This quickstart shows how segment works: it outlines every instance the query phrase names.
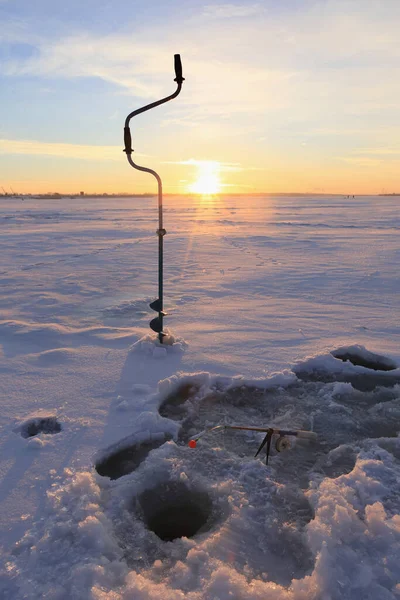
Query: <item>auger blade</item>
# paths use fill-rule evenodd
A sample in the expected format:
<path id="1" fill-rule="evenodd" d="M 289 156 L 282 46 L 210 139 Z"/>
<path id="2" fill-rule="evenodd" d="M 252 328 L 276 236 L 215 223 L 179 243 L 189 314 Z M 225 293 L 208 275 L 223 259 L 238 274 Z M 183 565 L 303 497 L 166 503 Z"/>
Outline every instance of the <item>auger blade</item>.
<path id="1" fill-rule="evenodd" d="M 150 328 L 157 333 L 162 333 L 162 328 L 163 330 L 161 319 L 158 317 L 157 317 L 150 321 Z"/>
<path id="2" fill-rule="evenodd" d="M 161 303 L 159 298 L 153 301 L 149 304 L 150 308 L 156 312 L 160 312 L 161 310 Z"/>

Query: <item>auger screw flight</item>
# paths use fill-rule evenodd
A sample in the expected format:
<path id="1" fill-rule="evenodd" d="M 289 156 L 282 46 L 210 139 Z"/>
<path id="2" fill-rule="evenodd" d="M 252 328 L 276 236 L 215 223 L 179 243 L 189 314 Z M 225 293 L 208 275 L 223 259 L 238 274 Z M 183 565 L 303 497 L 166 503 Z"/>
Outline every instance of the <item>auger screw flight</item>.
<path id="1" fill-rule="evenodd" d="M 171 95 L 147 105 L 132 112 L 126 117 L 124 131 L 124 142 L 125 146 L 124 151 L 127 155 L 127 159 L 130 165 L 137 170 L 149 173 L 156 178 L 158 186 L 158 227 L 157 231 L 158 241 L 158 298 L 150 303 L 150 308 L 158 313 L 158 316 L 151 320 L 150 324 L 150 328 L 157 333 L 160 343 L 163 344 L 163 339 L 166 335 L 163 330 L 163 318 L 166 314 L 163 309 L 163 241 L 166 231 L 163 226 L 162 182 L 160 176 L 152 169 L 137 165 L 133 161 L 131 156 L 133 152 L 131 134 L 129 124 L 131 119 L 137 115 L 169 101 L 177 97 L 181 90 L 184 79 L 182 75 L 182 66 L 179 54 L 174 54 L 174 60 L 175 74 L 176 76 L 174 80 L 177 84 L 177 90 Z"/>

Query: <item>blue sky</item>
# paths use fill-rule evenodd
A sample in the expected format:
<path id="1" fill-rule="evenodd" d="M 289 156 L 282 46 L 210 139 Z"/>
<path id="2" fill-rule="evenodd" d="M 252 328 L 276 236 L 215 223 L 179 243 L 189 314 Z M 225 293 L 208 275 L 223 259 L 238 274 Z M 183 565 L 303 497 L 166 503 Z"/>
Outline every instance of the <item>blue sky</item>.
<path id="1" fill-rule="evenodd" d="M 0 110 L 0 184 L 22 191 L 72 191 L 78 188 L 96 191 L 150 191 L 152 182 L 130 171 L 122 153 L 122 127 L 127 112 L 173 91 L 173 53 L 181 52 L 186 80 L 181 95 L 174 101 L 131 121 L 137 159 L 160 170 L 169 192 L 183 191 L 193 178 L 198 161 L 217 161 L 221 166 L 221 176 L 227 191 L 339 191 L 354 193 L 400 190 L 400 2 L 396 0 L 295 0 L 219 3 L 192 1 L 147 2 L 103 1 L 61 2 L 0 0 Z"/>

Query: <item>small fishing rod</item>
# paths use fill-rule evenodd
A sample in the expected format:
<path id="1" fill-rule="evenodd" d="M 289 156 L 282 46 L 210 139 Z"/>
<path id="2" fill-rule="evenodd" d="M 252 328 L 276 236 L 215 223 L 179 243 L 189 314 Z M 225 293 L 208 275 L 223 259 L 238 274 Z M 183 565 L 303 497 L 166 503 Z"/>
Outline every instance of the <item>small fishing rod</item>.
<path id="1" fill-rule="evenodd" d="M 260 427 L 233 425 L 218 425 L 206 429 L 192 437 L 188 444 L 191 449 L 197 448 L 197 441 L 207 433 L 216 432 L 224 430 L 240 430 L 260 432 L 265 432 L 266 434 L 262 442 L 255 455 L 256 458 L 266 444 L 266 463 L 268 466 L 268 461 L 271 447 L 272 439 L 274 435 L 278 436 L 275 443 L 275 447 L 278 453 L 291 448 L 291 444 L 288 436 L 311 440 L 316 440 L 317 434 L 311 431 L 297 430 L 286 430 L 269 427 Z"/>
<path id="2" fill-rule="evenodd" d="M 140 108 L 128 114 L 125 121 L 124 132 L 124 142 L 125 146 L 124 151 L 126 153 L 129 164 L 135 169 L 140 171 L 149 173 L 154 176 L 157 181 L 158 187 L 158 228 L 156 232 L 158 236 L 158 298 L 150 303 L 150 308 L 156 312 L 158 312 L 158 316 L 151 320 L 150 324 L 150 328 L 158 334 L 158 338 L 161 344 L 166 334 L 163 330 L 163 318 L 166 314 L 163 309 L 163 241 L 166 231 L 163 226 L 163 211 L 162 182 L 160 176 L 152 169 L 138 165 L 134 163 L 131 156 L 133 152 L 131 134 L 129 125 L 131 119 L 135 116 L 169 101 L 177 97 L 181 90 L 183 80 L 181 59 L 179 54 L 174 54 L 175 79 L 174 80 L 177 84 L 177 90 L 171 95 Z"/>

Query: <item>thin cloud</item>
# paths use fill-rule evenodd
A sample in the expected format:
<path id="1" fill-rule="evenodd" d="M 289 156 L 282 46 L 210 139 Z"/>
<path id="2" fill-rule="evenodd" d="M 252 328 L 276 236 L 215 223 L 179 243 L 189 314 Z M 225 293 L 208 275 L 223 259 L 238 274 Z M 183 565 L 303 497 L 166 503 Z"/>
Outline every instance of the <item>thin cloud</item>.
<path id="1" fill-rule="evenodd" d="M 242 4 L 219 4 L 214 5 L 206 5 L 203 10 L 203 15 L 207 17 L 216 18 L 221 18 L 225 19 L 230 18 L 242 18 L 259 15 L 262 10 L 259 4 L 248 4 L 250 5 Z"/>
<path id="2" fill-rule="evenodd" d="M 383 128 L 370 127 L 366 126 L 365 128 L 345 128 L 347 129 L 339 128 L 316 128 L 305 130 L 297 131 L 298 135 L 313 137 L 316 136 L 347 136 L 356 137 L 362 134 L 368 133 L 377 135 L 384 134 L 386 130 Z"/>
<path id="3" fill-rule="evenodd" d="M 84 160 L 107 161 L 121 161 L 123 156 L 121 146 L 99 146 L 83 145 L 60 143 L 42 142 L 34 140 L 20 140 L 0 139 L 0 154 L 8 154 L 47 156 Z M 145 155 L 137 153 L 139 157 Z"/>
<path id="4" fill-rule="evenodd" d="M 396 99 L 400 97 L 400 80 L 395 77 L 394 65 L 400 66 L 400 46 L 398 42 L 398 17 L 400 13 L 400 2 L 368 0 L 350 2 L 326 0 L 322 2 L 305 1 L 302 11 L 285 9 L 266 11 L 262 3 L 240 4 L 228 3 L 208 4 L 190 17 L 176 18 L 177 34 L 171 37 L 168 27 L 147 24 L 142 27 L 133 26 L 134 35 L 123 34 L 101 35 L 74 32 L 67 36 L 60 35 L 57 39 L 35 39 L 33 32 L 25 39 L 36 48 L 32 56 L 2 61 L 0 72 L 4 74 L 72 79 L 82 77 L 96 77 L 113 85 L 117 93 L 128 93 L 146 99 L 158 98 L 173 89 L 172 54 L 181 48 L 186 81 L 179 101 L 179 111 L 168 105 L 160 115 L 165 116 L 164 125 L 170 126 L 177 123 L 192 130 L 206 122 L 222 136 L 240 125 L 245 136 L 255 127 L 260 134 L 273 130 L 276 124 L 314 129 L 322 123 L 328 129 L 336 126 L 342 136 L 355 120 L 363 133 L 382 122 L 382 110 L 395 116 L 398 106 Z M 246 19 L 229 18 L 239 14 L 248 15 Z M 218 14 L 225 19 L 211 19 Z"/>
<path id="5" fill-rule="evenodd" d="M 336 158 L 339 160 L 355 166 L 366 167 L 377 167 L 385 164 L 389 166 L 398 163 L 400 160 L 400 148 L 377 147 L 375 148 L 372 147 L 368 148 L 360 148 L 352 151 L 349 155 Z"/>
<path id="6" fill-rule="evenodd" d="M 217 166 L 220 172 L 239 172 L 246 171 L 263 170 L 257 167 L 244 167 L 239 163 L 229 163 L 217 161 L 204 160 L 200 160 L 191 158 L 186 160 L 180 161 L 163 161 L 162 165 L 163 164 L 169 164 L 184 165 L 193 166 L 197 167 L 205 165 L 210 164 Z"/>
<path id="7" fill-rule="evenodd" d="M 226 163 L 218 161 L 212 160 L 202 160 L 190 158 L 190 159 L 179 161 L 164 161 L 163 165 L 164 164 L 173 164 L 195 166 L 201 166 L 207 164 L 212 164 L 219 165 L 220 169 L 233 170 L 240 170 L 240 166 L 239 163 Z"/>
<path id="8" fill-rule="evenodd" d="M 337 157 L 337 160 L 341 161 L 353 166 L 358 167 L 362 167 L 369 168 L 381 166 L 383 164 L 387 163 L 387 160 L 383 159 L 359 156 L 345 156 L 341 157 Z"/>
<path id="9" fill-rule="evenodd" d="M 0 72 L 9 76 L 28 76 L 51 77 L 68 79 L 83 77 L 95 77 L 122 87 L 140 97 L 153 97 L 159 93 L 159 86 L 150 78 L 155 71 L 159 73 L 161 68 L 155 64 L 163 64 L 158 51 L 134 43 L 126 36 L 109 36 L 105 38 L 88 34 L 75 34 L 56 40 L 35 40 L 35 46 L 36 52 L 30 57 L 25 59 L 21 58 L 4 62 L 0 68 Z"/>
<path id="10" fill-rule="evenodd" d="M 389 156 L 400 157 L 400 148 L 390 148 L 379 147 L 375 148 L 361 148 L 355 151 L 355 154 L 363 155 L 376 156 Z"/>

